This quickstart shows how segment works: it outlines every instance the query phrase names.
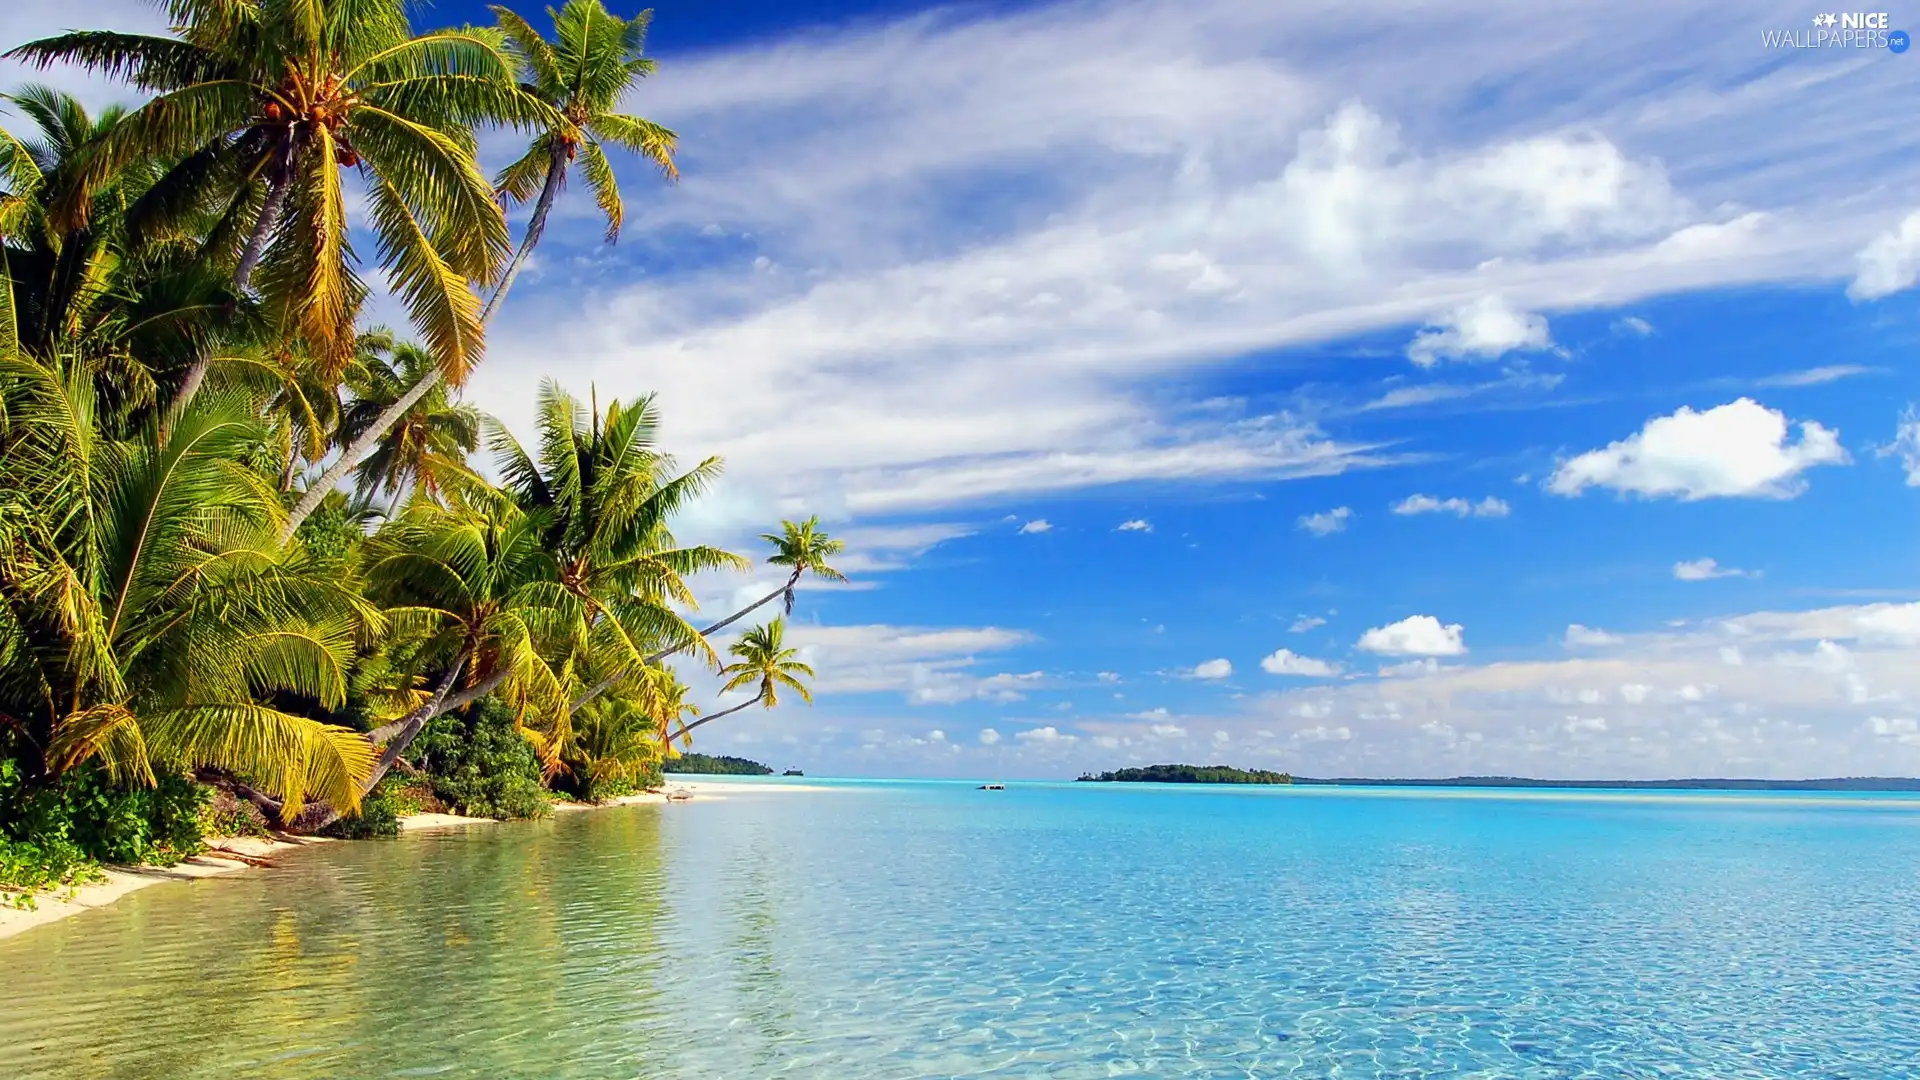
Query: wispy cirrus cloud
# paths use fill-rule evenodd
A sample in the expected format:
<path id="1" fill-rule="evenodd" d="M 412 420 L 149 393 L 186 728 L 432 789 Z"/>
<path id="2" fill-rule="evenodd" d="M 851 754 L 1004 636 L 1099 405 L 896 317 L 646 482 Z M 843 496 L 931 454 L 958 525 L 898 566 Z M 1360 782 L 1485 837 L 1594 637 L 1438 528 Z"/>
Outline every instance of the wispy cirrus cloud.
<path id="1" fill-rule="evenodd" d="M 1706 285 L 1841 275 L 1920 175 L 1897 124 L 1854 114 L 1862 95 L 1892 94 L 1912 77 L 1888 64 L 1778 71 L 1731 49 L 1689 50 L 1644 79 L 1646 51 L 1727 20 L 1706 5 L 1576 3 L 1546 21 L 1517 1 L 1450 13 L 1384 0 L 1339 9 L 1350 36 L 1323 36 L 1331 10 L 1204 0 L 1200 3 L 1073 3 L 1007 13 L 939 12 L 694 56 L 669 57 L 644 90 L 644 110 L 688 133 L 685 183 L 648 203 L 614 262 L 557 225 L 548 274 L 506 313 L 474 392 L 510 415 L 536 370 L 661 392 L 676 445 L 726 453 L 741 497 L 865 516 L 1118 483 L 1328 475 L 1397 459 L 1312 419 L 1246 406 L 1237 415 L 1195 411 L 1179 388 L 1226 358 L 1382 327 L 1452 326 L 1470 355 L 1537 345 L 1532 316 Z M 1492 297 L 1517 318 L 1518 337 L 1453 317 Z M 1529 85 L 1527 105 L 1483 99 L 1486 85 Z M 1787 104 L 1811 124 L 1789 139 L 1776 118 Z M 1824 136 L 1821 117 L 1848 117 L 1847 139 Z M 1860 195 L 1856 176 L 1876 175 L 1886 195 Z"/>

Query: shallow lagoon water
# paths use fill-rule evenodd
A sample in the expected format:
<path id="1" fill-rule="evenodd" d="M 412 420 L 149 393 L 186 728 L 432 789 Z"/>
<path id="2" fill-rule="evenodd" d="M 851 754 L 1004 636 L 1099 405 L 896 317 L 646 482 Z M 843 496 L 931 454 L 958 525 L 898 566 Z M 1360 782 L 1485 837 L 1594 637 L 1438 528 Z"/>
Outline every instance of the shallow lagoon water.
<path id="1" fill-rule="evenodd" d="M 1060 784 L 981 792 L 969 784 L 847 782 L 830 791 L 758 793 L 304 849 L 265 871 L 143 890 L 114 905 L 0 943 L 0 1071 L 12 1077 L 573 1078 L 1268 1077 L 1777 1077 L 1882 1080 L 1920 1071 L 1920 810 L 1911 799 L 1851 796 L 1180 788 Z"/>

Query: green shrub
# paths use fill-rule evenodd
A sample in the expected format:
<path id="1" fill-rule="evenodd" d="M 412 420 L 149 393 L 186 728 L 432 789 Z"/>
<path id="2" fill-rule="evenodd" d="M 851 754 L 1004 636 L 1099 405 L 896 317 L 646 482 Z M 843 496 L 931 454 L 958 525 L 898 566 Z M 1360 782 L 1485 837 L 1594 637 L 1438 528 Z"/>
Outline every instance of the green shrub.
<path id="1" fill-rule="evenodd" d="M 92 767 L 75 768 L 44 787 L 27 784 L 18 759 L 0 755 L 0 892 L 18 895 L 41 889 L 75 886 L 100 879 L 97 863 L 170 865 L 204 849 L 204 817 L 209 790 L 181 775 L 162 774 L 152 788 L 115 786 L 103 770 Z"/>
<path id="2" fill-rule="evenodd" d="M 389 777 L 376 786 L 362 798 L 359 814 L 338 820 L 321 831 L 322 835 L 342 839 L 357 840 L 397 836 L 398 830 L 398 818 L 407 811 L 397 791 L 398 785 Z"/>
<path id="3" fill-rule="evenodd" d="M 552 811 L 534 749 L 514 724 L 513 713 L 502 703 L 489 699 L 460 713 L 439 717 L 428 723 L 412 746 L 414 761 L 438 798 L 460 815 L 503 819 L 543 818 Z"/>

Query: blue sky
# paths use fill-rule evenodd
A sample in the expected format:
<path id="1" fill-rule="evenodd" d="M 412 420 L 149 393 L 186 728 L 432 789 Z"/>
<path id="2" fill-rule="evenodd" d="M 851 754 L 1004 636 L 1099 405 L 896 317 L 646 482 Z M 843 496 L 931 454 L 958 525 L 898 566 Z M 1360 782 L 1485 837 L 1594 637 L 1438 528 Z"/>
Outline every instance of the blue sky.
<path id="1" fill-rule="evenodd" d="M 468 398 L 520 426 L 541 376 L 604 396 L 659 391 L 675 451 L 726 456 L 728 482 L 681 534 L 747 549 L 778 517 L 818 513 L 849 540 L 853 587 L 805 592 L 795 630 L 821 675 L 817 705 L 748 712 L 703 730 L 701 746 L 822 774 L 1041 777 L 1154 761 L 1220 761 L 1321 775 L 1779 776 L 1920 773 L 1920 384 L 1920 146 L 1898 103 L 1920 90 L 1920 57 L 1875 49 L 1764 50 L 1761 31 L 1810 27 L 1813 7 L 1679 3 L 1294 4 L 1097 2 L 1047 5 L 658 4 L 652 43 L 661 68 L 629 105 L 681 132 L 683 182 L 670 188 L 626 162 L 629 220 L 619 245 L 602 247 L 590 204 L 573 192 L 499 321 Z M 151 26 L 151 10 L 122 0 L 84 0 L 0 14 L 9 41 L 67 26 Z M 764 576 L 702 582 L 705 611 L 767 587 Z M 479 15 L 441 4 L 421 24 Z"/>

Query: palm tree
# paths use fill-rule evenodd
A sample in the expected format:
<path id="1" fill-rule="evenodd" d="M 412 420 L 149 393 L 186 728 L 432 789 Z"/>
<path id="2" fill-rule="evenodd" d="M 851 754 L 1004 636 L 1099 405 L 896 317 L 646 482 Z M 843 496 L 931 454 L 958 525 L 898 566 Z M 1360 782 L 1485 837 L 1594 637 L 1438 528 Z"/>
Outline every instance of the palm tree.
<path id="1" fill-rule="evenodd" d="M 319 357 L 338 368 L 351 352 L 353 315 L 364 292 L 349 244 L 342 169 L 359 168 L 380 266 L 406 302 L 443 375 L 458 384 L 480 353 L 479 303 L 468 283 L 492 281 L 509 245 L 504 217 L 474 159 L 473 123 L 560 123 L 546 106 L 519 91 L 497 31 L 459 28 L 414 36 L 402 0 L 167 0 L 177 27 L 171 37 L 80 30 L 28 43 L 5 54 L 40 67 L 71 61 L 155 93 L 95 146 L 55 214 L 69 227 L 85 226 L 93 193 L 116 172 L 141 159 L 175 161 L 150 201 L 156 216 L 213 203 L 219 214 L 209 245 L 233 263 L 233 287 L 245 293 L 259 269 L 261 291 L 283 325 L 297 329 Z M 205 379 L 205 361 L 190 369 L 176 400 L 189 401 Z"/>
<path id="2" fill-rule="evenodd" d="M 544 723 L 549 734 L 540 746 L 551 768 L 568 735 L 565 678 L 549 657 L 569 658 L 580 650 L 585 633 L 585 607 L 559 584 L 556 563 L 541 543 L 546 523 L 503 498 L 479 493 L 478 501 L 446 507 L 420 501 L 368 540 L 365 576 L 370 597 L 382 606 L 395 634 L 392 644 L 406 646 L 420 666 L 437 674 L 427 700 L 365 736 L 380 751 L 361 789 L 370 790 L 400 758 L 428 721 L 497 692 L 522 715 Z M 301 820 L 303 830 L 320 829 L 339 816 L 336 811 Z"/>
<path id="3" fill-rule="evenodd" d="M 500 193 L 508 202 L 524 202 L 538 190 L 526 232 L 480 317 L 481 327 L 489 323 L 543 234 L 550 211 L 571 167 L 578 161 L 607 224 L 605 239 L 610 245 L 617 239 L 625 214 L 616 179 L 602 144 L 611 143 L 655 163 L 670 181 L 678 176 L 673 160 L 676 134 L 650 121 L 613 111 L 634 83 L 654 70 L 654 61 L 643 54 L 651 10 L 625 21 L 607 12 L 598 0 L 569 0 L 559 12 L 549 9 L 556 33 L 552 44 L 515 12 L 500 6 L 492 7 L 521 73 L 523 89 L 545 106 L 551 119 L 526 152 L 495 179 Z M 320 493 L 330 489 L 370 451 L 382 432 L 445 375 L 438 369 L 426 373 L 344 450 L 339 462 L 313 485 Z M 295 526 L 311 508 L 305 498 L 294 509 L 292 520 Z"/>
<path id="4" fill-rule="evenodd" d="M 672 753 L 673 726 L 684 724 L 687 717 L 699 715 L 699 708 L 687 699 L 689 689 L 670 668 L 651 668 L 638 681 L 635 693 L 604 696 L 577 715 L 574 744 L 568 767 L 595 784 L 617 779 L 636 784 L 652 777 L 661 760 Z"/>
<path id="5" fill-rule="evenodd" d="M 85 226 L 69 227 L 55 210 L 75 197 L 91 155 L 124 122 L 125 111 L 113 106 L 93 116 L 74 97 L 46 87 L 30 86 L 1 97 L 33 122 L 39 137 L 24 141 L 0 131 L 0 236 L 15 283 L 20 348 L 37 355 L 84 355 L 94 367 L 102 419 L 127 428 L 214 345 L 215 327 L 226 323 L 229 333 L 250 329 L 251 309 L 238 303 L 227 281 L 197 259 L 192 234 L 143 228 L 137 211 L 164 170 L 156 161 L 141 159 L 94 183 Z"/>
<path id="6" fill-rule="evenodd" d="M 814 677 L 811 667 L 797 660 L 797 649 L 785 647 L 783 638 L 784 620 L 777 618 L 770 623 L 752 628 L 743 634 L 729 648 L 729 653 L 739 658 L 721 669 L 721 674 L 731 676 L 722 689 L 723 693 L 758 684 L 758 691 L 752 699 L 722 711 L 710 714 L 681 728 L 679 735 L 683 738 L 700 726 L 758 704 L 770 710 L 778 705 L 777 690 L 783 686 L 790 689 L 804 701 L 812 703 L 810 692 L 797 676 Z"/>
<path id="7" fill-rule="evenodd" d="M 113 440 L 98 428 L 92 381 L 81 363 L 42 364 L 17 356 L 0 360 L 0 711 L 28 747 L 30 782 L 48 783 L 65 771 L 96 760 L 122 783 L 152 782 L 156 769 L 189 770 L 293 813 L 311 796 L 354 807 L 374 758 L 361 734 L 280 708 L 288 700 L 339 708 L 358 639 L 380 627 L 383 619 L 351 589 L 311 569 L 299 551 L 284 551 L 276 540 L 282 512 L 277 495 L 250 460 L 266 435 L 256 402 L 229 393 L 209 394 L 179 415 L 165 440 L 152 425 L 133 440 Z"/>
<path id="8" fill-rule="evenodd" d="M 467 468 L 466 457 L 478 448 L 482 416 L 476 408 L 451 402 L 443 385 L 436 383 L 434 391 L 420 399 L 378 442 L 374 451 L 353 470 L 357 485 L 369 491 L 384 491 L 392 496 L 389 518 L 409 487 L 437 496 L 451 484 L 479 479 Z M 343 411 L 337 435 L 342 443 L 356 438 L 404 389 L 434 367 L 432 357 L 418 345 L 407 343 L 393 344 L 389 338 L 365 334 L 357 363 L 348 371 L 347 384 L 355 398 Z"/>
<path id="9" fill-rule="evenodd" d="M 595 614 L 588 666 L 607 675 L 575 704 L 579 708 L 622 679 L 640 673 L 661 656 L 684 648 L 712 654 L 701 635 L 674 607 L 691 608 L 695 600 L 684 578 L 702 571 L 745 568 L 745 559 L 712 546 L 681 546 L 671 532 L 671 521 L 711 487 L 722 465 L 713 457 L 684 472 L 655 448 L 659 417 L 651 397 L 586 408 L 551 382 L 542 385 L 536 423 L 539 439 L 537 460 L 503 427 L 496 425 L 490 440 L 503 483 L 525 509 L 545 514 L 549 523 L 545 542 L 558 561 L 561 583 L 590 606 Z"/>
<path id="10" fill-rule="evenodd" d="M 804 574 L 812 573 L 828 580 L 846 582 L 845 576 L 827 563 L 826 559 L 844 550 L 844 542 L 830 537 L 820 526 L 816 515 L 803 522 L 783 521 L 783 532 L 779 534 L 762 534 L 762 538 L 775 546 L 775 554 L 767 559 L 768 564 L 790 567 L 792 571 L 780 587 L 718 621 L 700 629 L 691 636 L 658 649 L 641 659 L 638 668 L 655 665 L 677 652 L 690 648 L 706 648 L 707 638 L 775 599 L 786 597 L 786 610 L 790 613 L 796 586 Z M 572 708 L 577 711 L 636 670 L 633 666 L 618 666 L 574 700 Z"/>

